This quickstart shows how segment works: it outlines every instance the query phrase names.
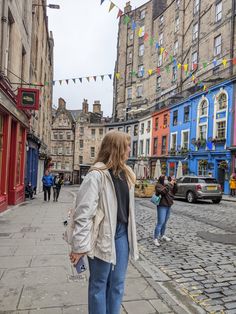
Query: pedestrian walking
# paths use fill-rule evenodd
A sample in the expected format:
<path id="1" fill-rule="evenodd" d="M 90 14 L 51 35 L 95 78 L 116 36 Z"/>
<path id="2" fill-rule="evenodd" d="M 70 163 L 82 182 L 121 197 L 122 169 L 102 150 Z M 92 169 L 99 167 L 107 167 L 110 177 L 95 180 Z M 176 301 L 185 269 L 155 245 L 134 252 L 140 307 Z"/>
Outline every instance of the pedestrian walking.
<path id="1" fill-rule="evenodd" d="M 82 256 L 87 255 L 90 273 L 88 293 L 88 310 L 89 314 L 119 314 L 121 306 L 124 289 L 124 285 L 128 263 L 129 252 L 134 259 L 138 258 L 134 204 L 134 194 L 135 176 L 131 168 L 125 165 L 130 153 L 130 137 L 127 133 L 115 131 L 110 131 L 105 136 L 102 141 L 95 163 L 91 168 L 89 172 L 84 179 L 78 193 L 74 218 L 75 228 L 73 233 L 72 248 L 72 252 L 70 256 L 71 261 L 75 266 Z"/>
<path id="2" fill-rule="evenodd" d="M 42 178 L 43 185 L 44 197 L 44 201 L 50 201 L 51 189 L 51 188 L 53 185 L 53 178 L 49 171 L 47 170 L 46 169 L 45 174 Z"/>
<path id="3" fill-rule="evenodd" d="M 177 185 L 175 179 L 174 179 L 170 177 L 166 180 L 164 175 L 161 175 L 159 178 L 155 188 L 156 194 L 157 195 L 161 195 L 161 199 L 159 204 L 157 207 L 157 223 L 154 232 L 154 243 L 156 246 L 160 246 L 160 241 L 162 240 L 167 242 L 171 241 L 171 238 L 167 237 L 165 234 L 167 222 L 169 218 L 170 214 L 171 207 L 173 203 L 174 196 L 177 191 Z"/>
<path id="4" fill-rule="evenodd" d="M 64 182 L 62 176 L 55 175 L 54 177 L 53 186 L 53 199 L 54 203 L 56 201 L 57 203 L 58 199 L 60 193 L 61 187 L 62 186 Z"/>
<path id="5" fill-rule="evenodd" d="M 235 173 L 231 173 L 233 174 L 230 176 L 230 183 L 229 181 L 230 185 L 230 194 L 231 196 L 235 196 L 236 194 L 236 175 Z"/>

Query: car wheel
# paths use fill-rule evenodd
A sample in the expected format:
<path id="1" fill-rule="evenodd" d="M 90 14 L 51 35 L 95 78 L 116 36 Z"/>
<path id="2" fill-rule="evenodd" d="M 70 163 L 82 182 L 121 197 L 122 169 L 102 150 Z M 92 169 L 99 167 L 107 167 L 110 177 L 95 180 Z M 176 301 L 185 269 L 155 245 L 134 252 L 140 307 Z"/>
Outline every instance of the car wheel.
<path id="1" fill-rule="evenodd" d="M 219 204 L 221 201 L 221 199 L 215 199 L 211 201 L 215 204 Z"/>
<path id="2" fill-rule="evenodd" d="M 192 203 L 196 201 L 196 198 L 193 192 L 189 191 L 187 194 L 187 201 L 190 203 Z"/>

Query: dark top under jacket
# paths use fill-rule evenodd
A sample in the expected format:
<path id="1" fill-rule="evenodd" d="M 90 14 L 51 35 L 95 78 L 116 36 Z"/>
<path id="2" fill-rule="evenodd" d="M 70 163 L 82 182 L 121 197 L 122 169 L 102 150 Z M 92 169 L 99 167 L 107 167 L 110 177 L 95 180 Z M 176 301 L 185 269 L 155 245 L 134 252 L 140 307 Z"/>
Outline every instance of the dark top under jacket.
<path id="1" fill-rule="evenodd" d="M 111 169 L 109 169 L 110 174 L 112 178 L 115 189 L 117 200 L 118 209 L 117 214 L 117 222 L 122 223 L 128 223 L 129 209 L 129 188 L 127 182 L 127 181 L 123 172 L 121 172 L 120 177 L 117 177 L 113 174 Z"/>

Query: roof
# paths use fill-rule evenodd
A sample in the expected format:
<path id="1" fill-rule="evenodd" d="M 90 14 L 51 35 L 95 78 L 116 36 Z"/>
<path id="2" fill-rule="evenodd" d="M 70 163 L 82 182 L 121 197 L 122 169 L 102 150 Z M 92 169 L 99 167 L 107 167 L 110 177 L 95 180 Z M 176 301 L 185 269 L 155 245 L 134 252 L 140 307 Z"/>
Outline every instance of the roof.
<path id="1" fill-rule="evenodd" d="M 68 110 L 71 114 L 74 120 L 76 121 L 79 115 L 82 111 L 82 109 L 78 110 Z"/>

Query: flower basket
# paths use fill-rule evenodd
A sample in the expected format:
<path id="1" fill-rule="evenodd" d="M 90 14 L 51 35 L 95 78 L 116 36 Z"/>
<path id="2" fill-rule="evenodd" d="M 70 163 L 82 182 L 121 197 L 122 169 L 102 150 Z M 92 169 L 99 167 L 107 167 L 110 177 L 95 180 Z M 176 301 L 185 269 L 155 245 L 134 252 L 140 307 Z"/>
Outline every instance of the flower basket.
<path id="1" fill-rule="evenodd" d="M 228 169 L 228 163 L 225 161 L 221 161 L 219 164 L 219 168 L 222 169 Z"/>
<path id="2" fill-rule="evenodd" d="M 217 138 L 217 137 L 213 139 L 212 142 L 213 143 L 215 144 L 220 143 L 225 143 L 226 141 L 226 139 L 224 138 Z"/>

